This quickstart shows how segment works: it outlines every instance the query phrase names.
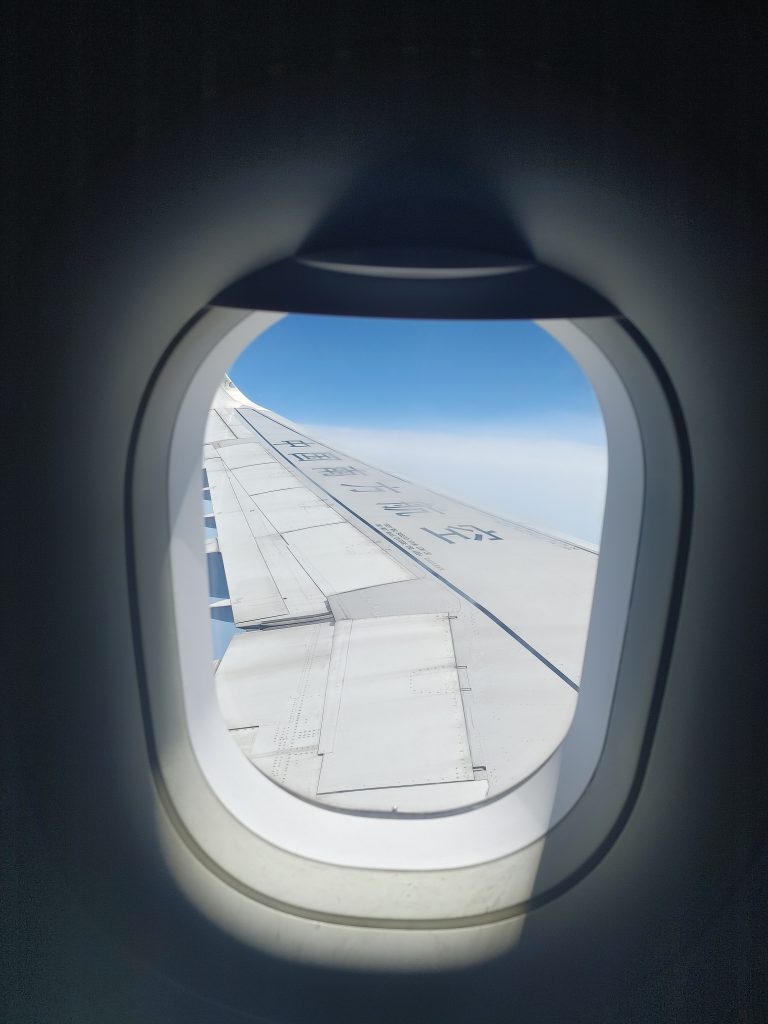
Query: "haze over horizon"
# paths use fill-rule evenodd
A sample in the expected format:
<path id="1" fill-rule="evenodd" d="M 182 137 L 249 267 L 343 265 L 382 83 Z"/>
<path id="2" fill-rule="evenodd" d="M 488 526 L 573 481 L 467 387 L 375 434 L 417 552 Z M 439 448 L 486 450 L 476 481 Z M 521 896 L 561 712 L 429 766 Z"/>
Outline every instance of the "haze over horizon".
<path id="1" fill-rule="evenodd" d="M 574 359 L 542 328 L 531 322 L 479 321 L 417 321 L 288 315 L 246 349 L 228 373 L 246 397 L 297 423 L 308 434 L 376 466 L 501 516 L 595 544 L 599 544 L 607 474 L 607 452 L 603 419 L 591 385 Z"/>

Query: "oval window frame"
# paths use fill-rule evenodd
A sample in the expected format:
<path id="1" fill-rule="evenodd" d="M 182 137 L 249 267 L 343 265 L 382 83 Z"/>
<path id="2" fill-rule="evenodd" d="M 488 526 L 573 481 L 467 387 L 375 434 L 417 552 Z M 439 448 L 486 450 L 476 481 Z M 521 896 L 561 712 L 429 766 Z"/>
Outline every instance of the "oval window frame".
<path id="1" fill-rule="evenodd" d="M 137 655 L 140 664 L 147 735 L 162 811 L 161 832 L 178 839 L 196 862 L 255 905 L 315 920 L 384 928 L 434 929 L 514 918 L 581 878 L 618 836 L 638 786 L 651 740 L 684 562 L 690 493 L 685 432 L 669 384 L 650 347 L 623 318 L 614 316 L 538 321 L 579 360 L 599 396 L 606 421 L 611 466 L 625 466 L 628 478 L 609 477 L 601 557 L 580 697 L 571 729 L 560 751 L 518 788 L 478 807 L 415 819 L 350 813 L 305 802 L 262 777 L 271 791 L 267 799 L 253 784 L 254 772 L 230 741 L 219 715 L 210 716 L 210 696 L 215 700 L 208 657 L 195 654 L 195 639 L 206 638 L 205 565 L 199 509 L 199 463 L 203 426 L 212 392 L 240 350 L 284 314 L 209 305 L 176 336 L 149 384 L 135 428 L 128 477 L 128 551 L 133 576 Z M 539 831 L 514 838 L 497 827 L 512 799 Z M 346 824 L 330 831 L 336 847 L 309 845 L 306 838 L 330 833 L 306 817 L 306 810 Z M 285 821 L 285 799 L 301 808 L 301 827 L 276 835 L 269 822 Z M 248 775 L 249 793 L 233 794 L 225 780 L 238 776 L 235 764 Z M 619 437 L 609 401 L 616 403 L 629 437 Z M 350 821 L 366 830 L 362 843 L 350 838 Z M 484 827 L 468 828 L 468 815 L 486 816 Z M 383 830 L 400 829 L 400 843 L 382 839 Z M 473 833 L 472 847 L 449 841 Z M 603 635 L 594 625 L 615 626 Z M 207 696 L 197 669 L 206 674 Z M 250 924 L 260 934 L 256 911 Z"/>

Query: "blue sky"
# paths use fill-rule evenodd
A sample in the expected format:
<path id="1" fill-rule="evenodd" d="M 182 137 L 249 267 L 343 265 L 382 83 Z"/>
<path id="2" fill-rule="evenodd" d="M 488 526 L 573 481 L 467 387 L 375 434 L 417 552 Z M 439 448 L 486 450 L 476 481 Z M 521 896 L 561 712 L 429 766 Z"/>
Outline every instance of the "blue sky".
<path id="1" fill-rule="evenodd" d="M 597 543 L 599 537 L 606 469 L 605 439 L 600 409 L 588 380 L 572 357 L 541 328 L 530 322 L 478 321 L 416 321 L 289 315 L 268 330 L 239 357 L 229 374 L 246 396 L 298 423 L 319 438 L 375 464 L 499 514 Z"/>

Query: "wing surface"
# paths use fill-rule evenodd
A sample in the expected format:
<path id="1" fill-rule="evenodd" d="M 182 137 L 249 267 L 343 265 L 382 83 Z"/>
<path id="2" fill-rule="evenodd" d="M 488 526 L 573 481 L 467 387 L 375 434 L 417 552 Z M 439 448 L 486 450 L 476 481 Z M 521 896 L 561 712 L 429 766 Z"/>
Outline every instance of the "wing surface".
<path id="1" fill-rule="evenodd" d="M 247 758 L 277 782 L 305 796 L 341 807 L 400 811 L 443 810 L 475 802 L 515 785 L 543 763 L 563 739 L 574 713 L 598 559 L 594 551 L 493 516 L 378 469 L 302 433 L 298 426 L 246 399 L 228 379 L 218 391 L 208 421 L 204 451 L 211 600 L 216 644 L 216 687 L 225 722 Z"/>

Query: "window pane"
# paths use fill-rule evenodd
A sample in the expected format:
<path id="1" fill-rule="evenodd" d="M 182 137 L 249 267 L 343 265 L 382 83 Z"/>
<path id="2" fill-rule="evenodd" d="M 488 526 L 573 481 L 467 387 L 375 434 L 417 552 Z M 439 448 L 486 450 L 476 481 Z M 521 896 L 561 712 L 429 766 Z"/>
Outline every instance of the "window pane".
<path id="1" fill-rule="evenodd" d="M 242 354 L 215 399 L 206 430 L 204 495 L 217 692 L 224 720 L 247 758 L 276 781 L 303 796 L 343 808 L 405 812 L 439 811 L 477 802 L 516 785 L 544 762 L 562 740 L 570 724 L 578 693 L 598 557 L 607 465 L 603 420 L 590 384 L 571 356 L 535 323 L 438 322 L 287 316 Z"/>

